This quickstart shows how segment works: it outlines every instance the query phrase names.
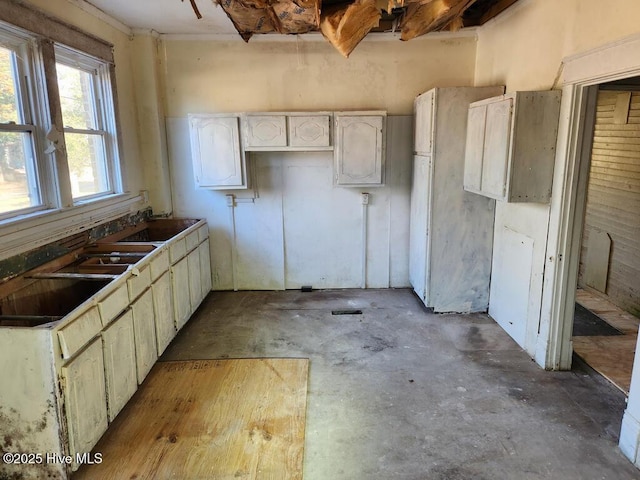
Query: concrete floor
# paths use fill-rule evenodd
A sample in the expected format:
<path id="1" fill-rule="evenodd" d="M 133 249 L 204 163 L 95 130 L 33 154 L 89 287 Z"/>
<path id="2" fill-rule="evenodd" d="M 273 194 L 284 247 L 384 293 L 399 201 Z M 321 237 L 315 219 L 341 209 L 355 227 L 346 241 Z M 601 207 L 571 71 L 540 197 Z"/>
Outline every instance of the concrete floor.
<path id="1" fill-rule="evenodd" d="M 265 357 L 310 357 L 310 368 L 304 470 L 304 480 L 551 479 L 640 479 L 640 472 L 618 451 L 617 440 L 625 402 L 624 395 L 588 367 L 577 365 L 572 372 L 544 372 L 486 315 L 436 315 L 427 311 L 409 290 L 339 290 L 304 293 L 297 291 L 275 292 L 212 292 L 160 360 Z M 331 315 L 332 309 L 362 309 L 363 315 Z"/>

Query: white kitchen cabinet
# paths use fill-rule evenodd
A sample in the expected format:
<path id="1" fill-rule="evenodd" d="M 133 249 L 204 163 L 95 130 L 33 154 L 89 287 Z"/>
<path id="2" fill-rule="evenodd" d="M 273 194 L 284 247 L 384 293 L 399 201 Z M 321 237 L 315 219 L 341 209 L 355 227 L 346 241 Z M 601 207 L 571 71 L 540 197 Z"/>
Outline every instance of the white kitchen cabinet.
<path id="1" fill-rule="evenodd" d="M 246 163 L 244 152 L 240 144 L 239 116 L 210 114 L 212 115 L 189 115 L 189 119 L 193 166 L 195 182 L 198 187 L 213 189 L 247 189 Z"/>
<path id="2" fill-rule="evenodd" d="M 432 151 L 433 131 L 433 112 L 434 90 L 430 90 L 416 97 L 414 104 L 414 150 L 417 155 L 431 155 Z"/>
<path id="3" fill-rule="evenodd" d="M 187 219 L 156 219 L 138 226 L 150 240 L 137 243 L 129 240 L 130 229 L 121 232 L 121 237 L 87 246 L 81 253 L 68 259 L 70 266 L 85 255 L 100 252 L 129 251 L 146 252 L 144 256 L 110 281 L 56 279 L 52 280 L 30 279 L 25 288 L 20 281 L 15 288 L 5 292 L 4 303 L 10 297 L 16 316 L 26 315 L 24 322 L 15 327 L 1 326 L 0 331 L 0 385 L 0 405 L 11 411 L 16 437 L 23 440 L 5 448 L 15 452 L 26 444 L 34 452 L 47 452 L 63 455 L 90 452 L 120 410 L 131 396 L 157 356 L 163 351 L 176 334 L 171 281 L 171 263 L 187 262 L 189 252 L 197 252 L 199 278 L 211 277 L 208 253 L 208 228 L 205 221 Z M 50 465 L 50 476 L 67 480 L 79 463 Z M 64 312 L 64 317 L 51 323 L 33 324 L 30 314 L 59 315 Z M 21 473 L 19 466 L 0 464 L 0 476 Z M 187 287 L 188 316 L 191 312 L 188 275 L 180 282 Z M 42 305 L 57 305 L 55 312 L 39 311 Z M 59 258 L 51 263 L 51 272 L 58 271 L 61 266 Z M 206 293 L 201 289 L 195 309 Z M 69 298 L 68 290 L 78 294 L 78 298 Z M 33 427 L 46 422 L 46 428 Z M 38 269 L 49 269 L 48 263 Z"/>
<path id="4" fill-rule="evenodd" d="M 102 344 L 98 337 L 82 352 L 62 368 L 63 387 L 65 400 L 70 454 L 90 452 L 108 427 L 103 351 Z"/>
<path id="5" fill-rule="evenodd" d="M 158 357 L 153 299 L 153 294 L 151 289 L 147 289 L 131 306 L 132 310 L 134 328 L 137 378 L 138 385 L 142 383 L 156 361 Z"/>
<path id="6" fill-rule="evenodd" d="M 101 331 L 102 325 L 98 311 L 98 308 L 94 307 L 79 315 L 58 331 L 58 338 L 63 358 L 67 359 L 73 356 L 85 345 Z"/>
<path id="7" fill-rule="evenodd" d="M 386 119 L 386 112 L 337 112 L 334 117 L 336 142 L 334 153 L 336 185 L 345 186 L 378 186 L 383 185 L 384 154 Z"/>
<path id="8" fill-rule="evenodd" d="M 410 283 L 424 304 L 438 312 L 469 312 L 486 311 L 488 307 L 495 202 L 491 199 L 466 192 L 462 189 L 464 173 L 465 147 L 464 140 L 467 135 L 467 116 L 469 103 L 503 93 L 503 87 L 458 87 L 454 88 L 436 88 L 417 97 L 415 105 L 416 120 L 414 164 L 411 193 L 410 226 Z"/>
<path id="9" fill-rule="evenodd" d="M 469 127 L 466 142 L 464 186 L 465 190 L 502 201 L 546 203 L 550 201 L 561 94 L 558 90 L 535 92 L 516 92 L 476 102 L 470 105 L 468 113 Z"/>
<path id="10" fill-rule="evenodd" d="M 288 117 L 289 146 L 294 147 L 328 147 L 330 144 L 330 115 L 293 115 Z"/>
<path id="11" fill-rule="evenodd" d="M 189 271 L 188 275 L 190 308 L 189 315 L 197 308 L 202 298 L 202 289 L 200 255 L 199 250 L 196 248 L 190 252 L 187 258 L 188 270 Z"/>
<path id="12" fill-rule="evenodd" d="M 287 140 L 286 115 L 257 115 L 247 114 L 244 118 L 244 123 L 243 127 L 245 143 L 245 147 L 249 148 L 264 147 L 287 147 Z"/>
<path id="13" fill-rule="evenodd" d="M 171 284 L 171 273 L 167 271 L 152 285 L 157 347 L 157 355 L 161 355 L 177 333 L 174 318 L 173 298 Z"/>
<path id="14" fill-rule="evenodd" d="M 202 300 L 211 291 L 212 285 L 211 269 L 210 256 L 210 251 L 209 240 L 207 239 L 199 245 L 199 251 L 200 262 L 201 280 L 201 284 L 202 290 L 201 294 Z"/>
<path id="15" fill-rule="evenodd" d="M 188 258 L 185 257 L 171 267 L 171 282 L 172 286 L 174 310 L 176 326 L 179 331 L 187 321 L 191 313 L 191 308 L 189 282 L 189 275 Z"/>
<path id="16" fill-rule="evenodd" d="M 421 300 L 425 303 L 427 296 L 427 276 L 429 258 L 428 251 L 429 242 L 430 196 L 429 188 L 431 187 L 431 157 L 426 155 L 414 155 L 411 193 L 410 226 L 410 236 L 409 240 L 410 248 L 409 277 L 410 283 Z"/>
<path id="17" fill-rule="evenodd" d="M 129 308 L 123 315 L 116 320 L 106 329 L 102 333 L 104 360 L 104 375 L 106 382 L 108 417 L 110 422 L 114 420 L 117 415 L 135 392 L 138 384 L 137 379 L 134 329 L 132 312 Z"/>

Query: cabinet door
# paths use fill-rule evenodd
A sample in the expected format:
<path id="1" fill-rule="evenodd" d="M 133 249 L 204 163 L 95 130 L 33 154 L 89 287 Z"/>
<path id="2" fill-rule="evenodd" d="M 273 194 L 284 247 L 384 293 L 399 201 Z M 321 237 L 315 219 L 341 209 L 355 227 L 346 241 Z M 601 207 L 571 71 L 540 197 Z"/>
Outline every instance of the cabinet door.
<path id="1" fill-rule="evenodd" d="M 198 116 L 190 118 L 190 126 L 193 166 L 196 185 L 200 187 L 215 188 L 246 188 L 246 177 L 244 156 L 240 147 L 239 126 L 239 117 Z"/>
<path id="2" fill-rule="evenodd" d="M 211 291 L 212 285 L 210 253 L 209 241 L 207 238 L 199 247 L 201 276 L 202 298 L 206 297 L 207 294 Z"/>
<path id="3" fill-rule="evenodd" d="M 434 101 L 435 91 L 432 90 L 417 97 L 415 101 L 415 114 L 414 137 L 414 149 L 417 154 L 432 154 L 433 129 Z"/>
<path id="4" fill-rule="evenodd" d="M 144 294 L 132 305 L 133 320 L 134 324 L 135 344 L 137 375 L 138 384 L 141 384 L 158 358 L 154 313 L 153 298 L 152 290 L 148 288 Z"/>
<path id="5" fill-rule="evenodd" d="M 468 113 L 467 132 L 465 152 L 464 177 L 463 182 L 464 189 L 473 192 L 477 193 L 481 191 L 481 185 L 483 156 L 485 137 L 485 129 L 487 105 L 470 106 Z"/>
<path id="6" fill-rule="evenodd" d="M 90 452 L 99 439 L 107 429 L 108 424 L 103 353 L 101 341 L 98 337 L 81 353 L 62 368 L 63 383 L 66 415 L 70 449 L 70 454 Z"/>
<path id="7" fill-rule="evenodd" d="M 383 149 L 385 118 L 380 115 L 368 115 L 356 116 L 337 114 L 335 119 L 336 127 L 336 147 L 335 151 L 336 175 L 336 184 L 348 186 L 369 185 L 381 185 L 383 181 Z"/>
<path id="8" fill-rule="evenodd" d="M 173 296 L 171 285 L 171 273 L 166 271 L 152 286 L 157 344 L 157 350 L 158 356 L 162 354 L 176 334 L 176 330 L 174 318 Z"/>
<path id="9" fill-rule="evenodd" d="M 330 146 L 330 137 L 329 133 L 330 125 L 330 118 L 327 114 L 320 116 L 288 116 L 289 140 L 290 147 L 305 147 Z"/>
<path id="10" fill-rule="evenodd" d="M 511 115 L 513 99 L 508 98 L 487 105 L 484 149 L 483 154 L 482 177 L 482 192 L 494 198 L 504 198 L 506 193 L 506 187 L 510 147 L 511 127 Z"/>
<path id="11" fill-rule="evenodd" d="M 200 255 L 198 249 L 194 249 L 187 257 L 188 267 L 189 272 L 188 275 L 189 290 L 190 306 L 190 314 L 192 314 L 199 304 L 202 298 L 201 274 L 200 261 Z"/>
<path id="12" fill-rule="evenodd" d="M 416 293 L 423 302 L 427 303 L 428 255 L 430 203 L 431 161 L 431 156 L 415 156 L 411 194 L 410 225 L 410 248 L 409 252 L 410 258 L 409 270 L 410 282 Z"/>
<path id="13" fill-rule="evenodd" d="M 188 258 L 184 258 L 171 267 L 171 278 L 173 297 L 174 310 L 176 326 L 179 331 L 186 323 L 191 313 L 189 282 L 189 277 Z"/>
<path id="14" fill-rule="evenodd" d="M 109 326 L 102 334 L 106 384 L 107 392 L 109 422 L 113 421 L 116 416 L 135 392 L 137 388 L 137 379 L 135 345 L 133 318 L 131 310 L 127 310 L 123 315 Z"/>
<path id="15" fill-rule="evenodd" d="M 283 147 L 287 146 L 286 117 L 283 115 L 248 115 L 246 118 L 245 139 L 245 144 L 247 148 L 266 147 Z"/>

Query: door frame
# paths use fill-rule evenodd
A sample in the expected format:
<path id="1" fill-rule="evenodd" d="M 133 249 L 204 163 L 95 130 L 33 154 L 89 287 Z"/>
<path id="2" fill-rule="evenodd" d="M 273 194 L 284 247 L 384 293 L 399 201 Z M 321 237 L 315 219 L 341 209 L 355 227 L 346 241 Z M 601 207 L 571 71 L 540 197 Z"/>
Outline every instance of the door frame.
<path id="1" fill-rule="evenodd" d="M 563 75 L 562 98 L 552 196 L 550 208 L 549 231 L 547 239 L 541 317 L 535 359 L 539 365 L 548 370 L 565 370 L 571 368 L 573 315 L 580 251 L 580 245 L 584 221 L 585 200 L 593 133 L 595 104 L 599 84 L 640 75 L 640 35 L 633 35 L 586 52 L 565 58 L 562 63 Z M 640 444 L 640 355 L 635 355 L 630 393 L 620 435 L 620 448 L 631 461 L 640 466 L 639 450 Z"/>

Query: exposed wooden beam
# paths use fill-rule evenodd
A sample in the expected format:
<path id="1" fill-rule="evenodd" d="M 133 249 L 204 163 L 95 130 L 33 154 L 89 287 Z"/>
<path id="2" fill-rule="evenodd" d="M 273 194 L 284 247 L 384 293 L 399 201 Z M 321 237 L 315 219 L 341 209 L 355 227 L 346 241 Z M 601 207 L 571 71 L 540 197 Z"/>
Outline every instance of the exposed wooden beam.
<path id="1" fill-rule="evenodd" d="M 437 31 L 445 26 L 461 15 L 468 8 L 477 0 L 433 0 L 426 2 L 422 0 L 421 1 L 409 3 L 405 17 L 401 25 L 401 40 L 406 41 L 433 31 Z"/>
<path id="2" fill-rule="evenodd" d="M 320 26 L 321 32 L 329 41 L 343 56 L 348 57 L 353 50 L 372 28 L 378 26 L 381 16 L 381 11 L 377 8 L 375 0 L 355 0 L 353 3 L 345 5 L 338 5 L 325 8 L 322 12 Z"/>

